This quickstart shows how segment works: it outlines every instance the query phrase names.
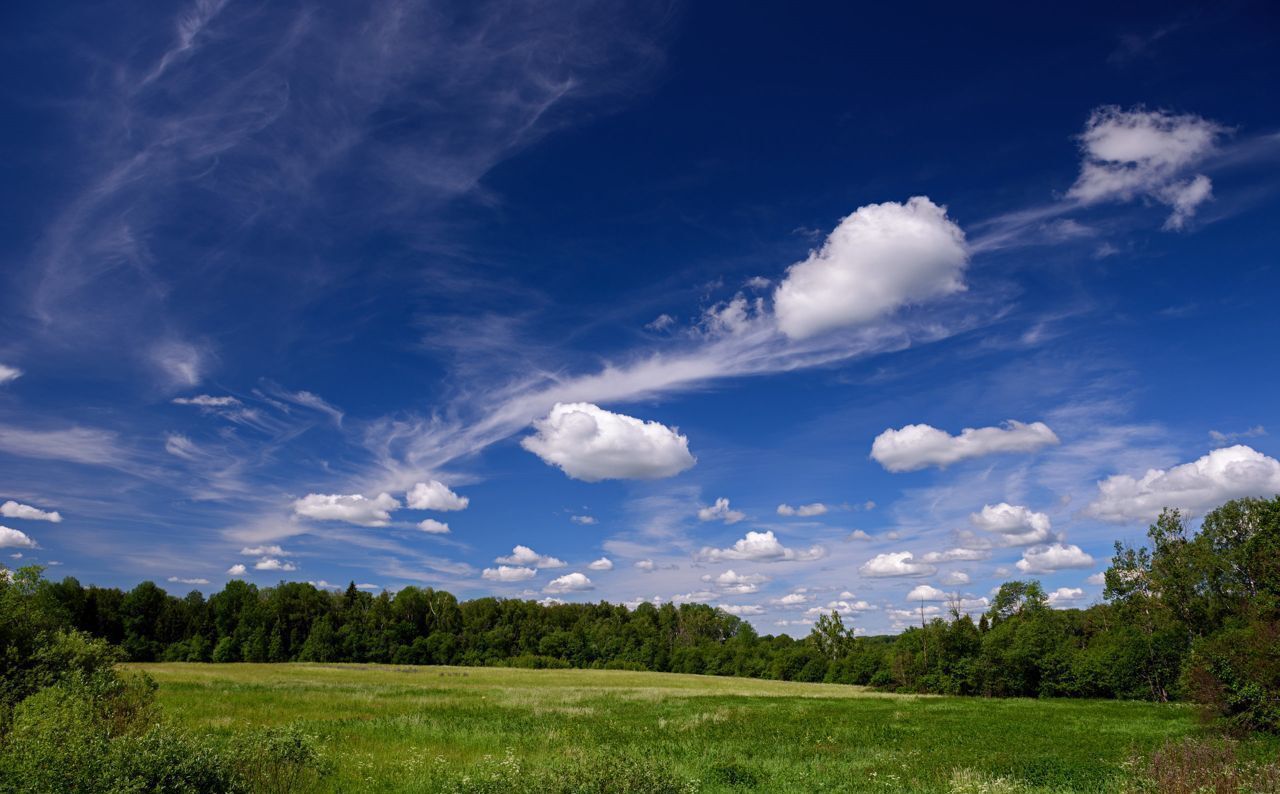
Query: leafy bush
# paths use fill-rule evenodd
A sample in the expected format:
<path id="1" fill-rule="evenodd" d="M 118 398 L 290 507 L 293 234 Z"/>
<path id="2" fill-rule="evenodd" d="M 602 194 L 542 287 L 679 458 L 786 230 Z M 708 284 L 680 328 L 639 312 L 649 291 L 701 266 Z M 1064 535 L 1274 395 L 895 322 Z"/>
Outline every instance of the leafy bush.
<path id="1" fill-rule="evenodd" d="M 240 783 L 249 790 L 261 794 L 279 794 L 310 789 L 331 770 L 318 751 L 316 737 L 294 725 L 240 733 L 232 743 L 231 752 Z"/>

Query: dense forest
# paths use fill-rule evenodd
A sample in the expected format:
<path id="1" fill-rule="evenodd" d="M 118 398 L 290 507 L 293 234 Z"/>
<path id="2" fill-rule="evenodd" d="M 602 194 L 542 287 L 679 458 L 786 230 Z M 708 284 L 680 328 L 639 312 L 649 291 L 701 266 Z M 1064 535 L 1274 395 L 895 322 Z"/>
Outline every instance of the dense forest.
<path id="1" fill-rule="evenodd" d="M 893 637 L 855 637 L 835 612 L 820 618 L 808 637 L 760 636 L 749 623 L 703 604 L 642 604 L 634 609 L 611 603 L 541 605 L 532 601 L 483 598 L 460 602 L 448 592 L 412 587 L 375 596 L 351 586 L 339 594 L 296 582 L 263 589 L 236 579 L 208 599 L 194 591 L 179 599 L 148 581 L 128 591 L 82 585 L 72 577 L 50 583 L 28 568 L 0 583 L 0 589 L 24 587 L 24 596 L 66 626 L 113 644 L 133 661 L 276 662 L 294 661 L 614 668 L 859 684 L 897 691 L 971 695 L 1195 700 L 1236 730 L 1280 731 L 1280 498 L 1232 500 L 1207 515 L 1195 533 L 1178 511 L 1166 511 L 1149 530 L 1149 548 L 1119 545 L 1106 575 L 1105 602 L 1085 609 L 1051 609 L 1038 581 L 1007 581 L 977 621 L 959 609 Z M 9 616 L 0 615 L 0 639 L 9 664 L 20 664 L 8 636 Z"/>

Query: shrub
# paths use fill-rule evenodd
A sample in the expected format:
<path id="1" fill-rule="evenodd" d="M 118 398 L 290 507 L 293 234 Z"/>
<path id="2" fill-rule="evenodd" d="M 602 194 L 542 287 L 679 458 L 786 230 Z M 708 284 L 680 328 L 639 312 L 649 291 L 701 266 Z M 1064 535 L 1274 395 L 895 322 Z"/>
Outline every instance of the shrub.
<path id="1" fill-rule="evenodd" d="M 207 741 L 194 738 L 164 725 L 156 725 L 142 735 L 124 737 L 112 743 L 110 756 L 104 770 L 104 789 L 116 794 L 152 792 L 163 792 L 177 794 L 201 794 L 205 792 L 246 792 L 251 790 L 238 779 L 235 767 L 225 751 Z"/>
<path id="2" fill-rule="evenodd" d="M 94 702 L 72 684 L 59 684 L 44 689 L 24 699 L 14 710 L 11 724 L 0 759 L 0 792 L 30 792 L 34 794 L 99 790 L 104 765 L 109 749 L 109 737 L 96 717 Z"/>
<path id="3" fill-rule="evenodd" d="M 1262 764 L 1240 759 L 1236 742 L 1225 740 L 1191 739 L 1168 743 L 1147 757 L 1132 757 L 1127 764 L 1130 774 L 1129 791 L 1139 794 L 1263 794 L 1280 791 L 1280 766 L 1273 762 Z"/>
<path id="4" fill-rule="evenodd" d="M 240 783 L 249 790 L 262 794 L 282 794 L 311 788 L 331 770 L 318 750 L 316 737 L 295 726 L 286 726 L 239 734 L 233 744 L 231 750 Z"/>

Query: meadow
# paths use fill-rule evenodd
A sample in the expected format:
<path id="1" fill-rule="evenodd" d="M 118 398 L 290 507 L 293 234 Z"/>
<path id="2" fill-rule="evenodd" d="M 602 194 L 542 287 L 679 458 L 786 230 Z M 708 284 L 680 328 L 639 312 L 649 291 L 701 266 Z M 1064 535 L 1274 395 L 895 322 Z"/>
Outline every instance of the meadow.
<path id="1" fill-rule="evenodd" d="M 1104 700 L 994 699 L 884 694 L 854 686 L 628 671 L 324 664 L 227 664 L 167 663 L 129 665 L 157 680 L 162 711 L 184 728 L 230 736 L 249 727 L 297 725 L 317 740 L 331 769 L 317 788 L 323 791 L 770 791 L 1047 792 L 1123 790 L 1127 759 L 1199 730 L 1190 706 Z"/>

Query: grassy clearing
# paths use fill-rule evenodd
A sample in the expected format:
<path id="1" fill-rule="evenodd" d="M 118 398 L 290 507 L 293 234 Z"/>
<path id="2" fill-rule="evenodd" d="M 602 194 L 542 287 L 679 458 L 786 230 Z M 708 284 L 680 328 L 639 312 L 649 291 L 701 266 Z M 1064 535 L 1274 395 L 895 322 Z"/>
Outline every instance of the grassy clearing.
<path id="1" fill-rule="evenodd" d="M 1192 712 L 1183 706 L 1128 702 L 1071 700 L 998 700 L 884 695 L 848 686 L 617 671 L 280 664 L 265 665 L 133 664 L 159 681 L 161 707 L 181 724 L 229 734 L 243 727 L 298 723 L 318 738 L 336 767 L 325 787 L 337 791 L 485 791 L 544 790 L 570 778 L 628 780 L 623 788 L 581 786 L 572 790 L 1039 792 L 1120 790 L 1125 758 L 1196 731 Z"/>

